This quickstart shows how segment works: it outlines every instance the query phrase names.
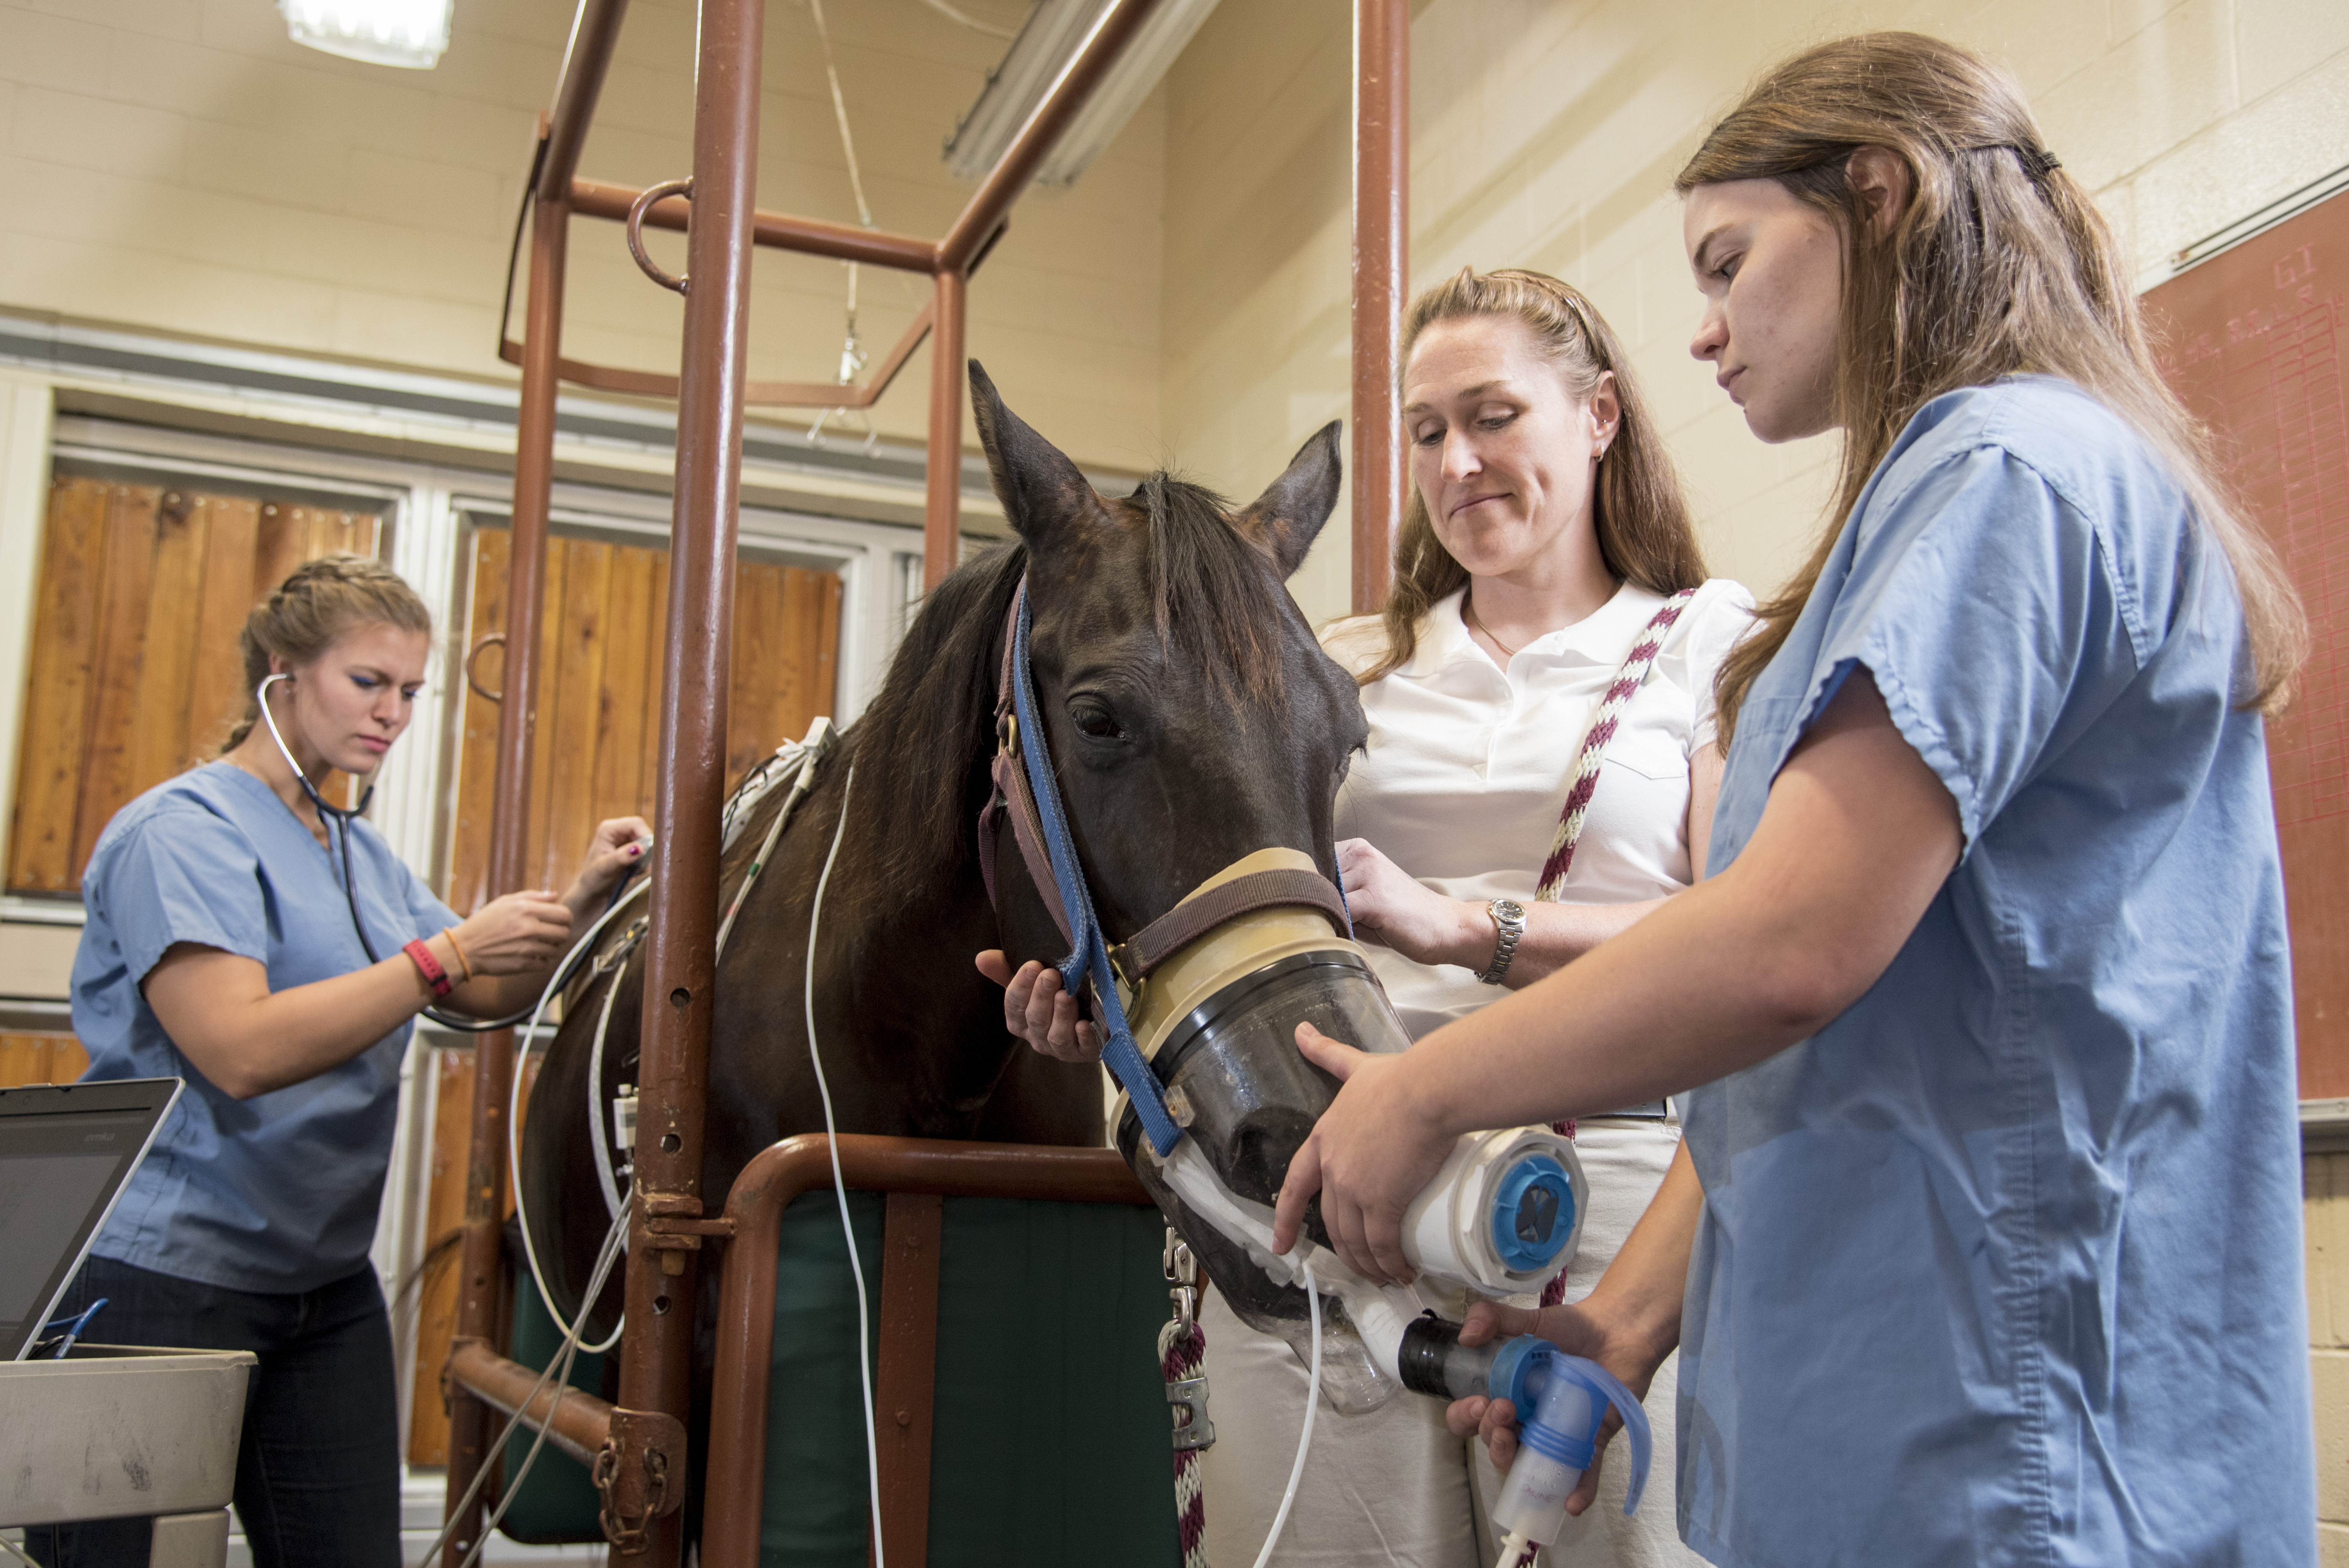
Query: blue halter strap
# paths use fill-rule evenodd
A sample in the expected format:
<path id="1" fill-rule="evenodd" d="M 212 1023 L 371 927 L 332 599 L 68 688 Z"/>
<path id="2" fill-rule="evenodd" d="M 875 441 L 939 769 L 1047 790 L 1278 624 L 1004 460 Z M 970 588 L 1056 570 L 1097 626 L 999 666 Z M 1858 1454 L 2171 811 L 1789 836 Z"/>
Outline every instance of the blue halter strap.
<path id="1" fill-rule="evenodd" d="M 1071 841 L 1052 768 L 1044 727 L 1037 719 L 1030 663 L 1030 614 L 1023 583 L 1019 588 L 1012 662 L 1015 708 L 1020 752 L 1061 901 L 1067 915 L 1073 949 L 1057 966 L 1064 990 L 1075 996 L 1085 979 L 1092 983 L 1099 1023 L 1107 1037 L 1101 1059 L 1130 1098 L 1146 1136 L 1161 1159 L 1169 1154 L 1184 1134 L 1165 1106 L 1161 1086 L 1133 1041 L 1101 927 Z"/>

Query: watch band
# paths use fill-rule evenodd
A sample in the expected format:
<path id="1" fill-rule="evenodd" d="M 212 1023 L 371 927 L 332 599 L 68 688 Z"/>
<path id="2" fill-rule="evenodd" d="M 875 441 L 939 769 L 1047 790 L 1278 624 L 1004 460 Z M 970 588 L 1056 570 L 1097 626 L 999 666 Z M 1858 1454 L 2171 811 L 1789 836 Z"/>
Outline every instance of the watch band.
<path id="1" fill-rule="evenodd" d="M 448 997 L 453 987 L 451 981 L 422 939 L 416 939 L 404 944 L 402 951 L 417 967 L 437 999 Z"/>
<path id="2" fill-rule="evenodd" d="M 1480 983 L 1498 985 L 1508 968 L 1526 927 L 1526 919 L 1524 908 L 1514 900 L 1498 899 L 1488 902 L 1487 911 L 1495 926 L 1496 937 L 1494 956 L 1488 967 L 1477 975 Z"/>

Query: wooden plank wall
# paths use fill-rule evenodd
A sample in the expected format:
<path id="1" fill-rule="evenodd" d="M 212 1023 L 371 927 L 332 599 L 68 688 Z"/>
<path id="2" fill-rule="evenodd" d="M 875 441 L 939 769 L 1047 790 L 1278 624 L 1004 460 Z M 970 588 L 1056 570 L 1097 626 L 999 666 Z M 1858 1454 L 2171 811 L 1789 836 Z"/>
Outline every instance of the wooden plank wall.
<path id="1" fill-rule="evenodd" d="M 24 1085 L 74 1082 L 88 1067 L 88 1057 L 76 1037 L 68 1032 L 34 1032 L 0 1033 L 0 1088 Z"/>
<path id="2" fill-rule="evenodd" d="M 628 813 L 652 817 L 660 724 L 661 657 L 666 636 L 667 554 L 662 549 L 557 536 L 549 540 L 533 757 L 530 862 L 539 885 L 559 891 L 570 884 L 595 822 Z M 735 778 L 833 707 L 842 588 L 836 574 L 746 560 L 739 567 L 729 715 L 728 777 Z M 498 707 L 471 689 L 466 693 L 448 900 L 461 913 L 476 908 L 485 893 Z M 469 647 L 504 624 L 510 534 L 484 529 L 475 535 Z M 502 650 L 491 649 L 478 662 L 481 685 L 497 690 L 502 669 Z"/>
<path id="3" fill-rule="evenodd" d="M 236 638 L 247 614 L 301 562 L 335 552 L 375 552 L 381 519 L 367 514 L 62 475 L 54 482 L 39 572 L 5 886 L 13 893 L 78 896 L 82 868 L 106 823 L 129 799 L 212 754 L 243 707 L 243 670 Z"/>
<path id="4" fill-rule="evenodd" d="M 617 815 L 652 816 L 658 757 L 668 562 L 666 550 L 556 535 L 549 540 L 533 755 L 532 863 L 540 885 L 560 890 L 571 882 L 595 822 Z M 833 707 L 842 590 L 837 575 L 745 560 L 739 564 L 729 716 L 728 776 L 734 779 Z M 448 901 L 462 913 L 484 897 L 499 706 L 469 688 L 464 696 Z M 429 1270 L 420 1283 L 408 1459 L 414 1464 L 445 1464 L 449 1429 L 439 1385 L 456 1317 L 458 1276 L 453 1263 Z M 430 1181 L 424 1224 L 428 1243 L 461 1222 L 473 1072 L 471 1048 L 438 1050 Z M 468 648 L 505 625 L 511 535 L 502 529 L 474 534 Z M 503 658 L 495 648 L 481 655 L 476 673 L 484 687 L 500 689 Z"/>

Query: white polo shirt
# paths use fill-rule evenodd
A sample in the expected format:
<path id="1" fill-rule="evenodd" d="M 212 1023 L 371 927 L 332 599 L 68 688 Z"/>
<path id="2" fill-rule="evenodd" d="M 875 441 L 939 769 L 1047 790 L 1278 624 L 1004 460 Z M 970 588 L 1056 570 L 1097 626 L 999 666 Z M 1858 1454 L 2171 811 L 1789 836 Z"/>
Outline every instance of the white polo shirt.
<path id="1" fill-rule="evenodd" d="M 1477 903 L 1506 896 L 1530 904 L 1562 810 L 1568 773 L 1607 687 L 1664 597 L 1626 583 L 1599 612 L 1524 646 L 1503 670 L 1471 637 L 1461 614 L 1464 589 L 1434 604 L 1422 623 L 1413 658 L 1361 692 L 1371 730 L 1336 799 L 1337 836 L 1365 839 L 1423 884 L 1446 896 Z M 1692 867 L 1685 833 L 1692 755 L 1716 738 L 1713 689 L 1723 659 L 1752 624 L 1753 597 L 1734 581 L 1716 578 L 1704 583 L 1668 633 L 1648 678 L 1625 708 L 1607 752 L 1561 902 L 1605 904 L 1653 900 L 1690 885 Z M 1499 994 L 1465 967 L 1423 965 L 1371 944 L 1372 961 L 1413 1040 L 1487 1004 Z M 1359 673 L 1384 653 L 1383 631 L 1377 617 L 1354 617 L 1328 626 L 1321 642 L 1341 665 Z"/>

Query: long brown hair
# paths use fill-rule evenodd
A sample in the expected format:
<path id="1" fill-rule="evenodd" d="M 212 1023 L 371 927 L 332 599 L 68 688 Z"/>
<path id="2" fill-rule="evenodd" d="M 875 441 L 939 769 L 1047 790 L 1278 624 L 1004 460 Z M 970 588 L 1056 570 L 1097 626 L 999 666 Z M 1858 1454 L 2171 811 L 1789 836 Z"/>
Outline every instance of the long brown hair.
<path id="1" fill-rule="evenodd" d="M 1674 181 L 1682 196 L 1699 185 L 1768 178 L 1835 221 L 1844 239 L 1844 279 L 1832 393 L 1833 421 L 1842 429 L 1841 471 L 1829 521 L 1809 561 L 1758 613 L 1759 626 L 1725 660 L 1716 692 L 1724 746 L 1751 683 L 1782 646 L 1874 469 L 1922 404 L 1949 391 L 2023 372 L 2047 373 L 2074 382 L 2131 425 L 2165 460 L 2197 516 L 2230 557 L 2244 610 L 2256 676 L 2240 700 L 2272 714 L 2285 703 L 2308 639 L 2297 596 L 2275 554 L 2240 513 L 2216 476 L 2209 434 L 2168 390 L 2149 351 L 2129 280 L 2112 234 L 2087 191 L 2048 154 L 2019 87 L 2006 73 L 1964 48 L 1915 33 L 1882 32 L 1848 36 L 1800 52 L 1767 72 L 1707 138 Z M 1914 189 L 1908 206 L 1882 238 L 1871 236 L 1865 201 L 1847 178 L 1850 155 L 1863 147 L 1885 148 L 1906 163 Z"/>
<path id="2" fill-rule="evenodd" d="M 1574 398 L 1588 400 L 1603 375 L 1612 371 L 1619 412 L 1619 429 L 1599 468 L 1594 500 L 1596 537 L 1603 562 L 1613 576 L 1664 595 L 1702 584 L 1707 573 L 1674 466 L 1655 430 L 1620 344 L 1599 313 L 1580 292 L 1553 276 L 1521 268 L 1480 274 L 1465 267 L 1458 274 L 1415 298 L 1404 324 L 1404 360 L 1424 330 L 1437 322 L 1479 317 L 1509 317 L 1526 325 L 1540 356 L 1558 370 Z M 1468 573 L 1438 539 L 1416 485 L 1410 488 L 1397 548 L 1395 577 L 1381 613 L 1386 651 L 1359 679 L 1365 686 L 1409 662 L 1415 650 L 1418 625 L 1433 605 L 1461 587 Z"/>
<path id="3" fill-rule="evenodd" d="M 261 717 L 254 693 L 269 676 L 273 654 L 292 667 L 310 663 L 345 634 L 362 626 L 382 624 L 429 636 L 432 624 L 429 609 L 413 588 L 388 565 L 370 557 L 331 553 L 299 565 L 248 617 L 239 637 L 245 688 L 243 712 L 219 749 L 222 756 L 240 746 Z"/>

